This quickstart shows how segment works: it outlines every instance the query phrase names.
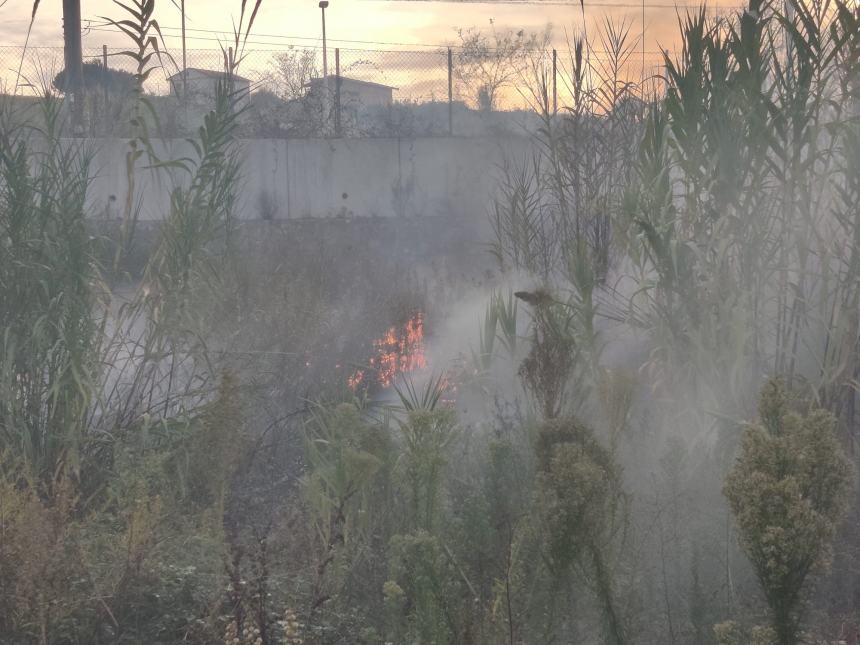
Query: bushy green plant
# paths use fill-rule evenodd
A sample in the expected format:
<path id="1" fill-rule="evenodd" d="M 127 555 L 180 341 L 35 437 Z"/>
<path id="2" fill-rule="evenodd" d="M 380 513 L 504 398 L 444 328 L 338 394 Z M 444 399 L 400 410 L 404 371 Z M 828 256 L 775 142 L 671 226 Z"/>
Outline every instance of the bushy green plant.
<path id="1" fill-rule="evenodd" d="M 555 576 L 560 580 L 574 572 L 588 577 L 604 615 L 608 641 L 620 645 L 628 642 L 623 616 L 620 612 L 614 588 L 613 549 L 626 524 L 626 503 L 619 470 L 610 453 L 597 442 L 590 430 L 572 418 L 560 418 L 546 421 L 539 429 L 535 448 L 538 466 L 537 485 L 538 503 L 547 534 L 547 549 Z"/>
<path id="2" fill-rule="evenodd" d="M 833 434 L 834 419 L 827 411 L 819 410 L 803 416 L 792 410 L 783 383 L 773 379 L 762 390 L 758 422 L 748 427 L 744 434 L 740 454 L 734 467 L 727 477 L 724 491 L 737 521 L 740 542 L 751 561 L 772 614 L 772 626 L 777 645 L 796 645 L 808 578 L 827 560 L 838 522 L 844 509 L 851 481 L 850 469 Z"/>
<path id="3" fill-rule="evenodd" d="M 449 409 L 441 408 L 436 410 L 418 410 L 410 413 L 406 420 L 400 423 L 402 446 L 396 469 L 397 475 L 405 489 L 407 516 L 407 525 L 415 529 L 422 529 L 431 533 L 439 527 L 443 491 L 445 487 L 445 475 L 449 448 L 455 436 L 456 427 L 453 412 Z"/>
<path id="4" fill-rule="evenodd" d="M 414 639 L 422 643 L 444 643 L 453 642 L 457 626 L 451 623 L 452 615 L 461 609 L 456 606 L 461 596 L 456 587 L 456 575 L 439 539 L 423 530 L 419 530 L 414 533 L 394 536 L 390 544 L 389 581 L 385 583 L 386 601 L 393 612 L 403 598 L 407 604 L 404 627 L 395 627 L 408 639 Z"/>
<path id="5" fill-rule="evenodd" d="M 518 373 L 527 391 L 535 402 L 537 411 L 545 420 L 558 417 L 568 403 L 575 369 L 579 366 L 579 353 L 573 328 L 575 323 L 572 311 L 561 303 L 556 302 L 549 293 L 541 290 L 534 293 L 518 292 L 517 296 L 533 304 L 533 317 L 529 353 L 523 360 Z"/>

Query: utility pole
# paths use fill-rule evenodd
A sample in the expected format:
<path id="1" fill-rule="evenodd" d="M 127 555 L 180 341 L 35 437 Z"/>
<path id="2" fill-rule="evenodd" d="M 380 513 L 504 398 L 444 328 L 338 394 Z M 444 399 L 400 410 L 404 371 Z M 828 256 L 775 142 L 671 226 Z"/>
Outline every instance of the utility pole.
<path id="1" fill-rule="evenodd" d="M 326 33 L 325 10 L 329 5 L 329 0 L 321 0 L 318 5 L 322 13 L 322 30 L 323 52 L 323 77 L 327 79 L 327 52 Z"/>
<path id="2" fill-rule="evenodd" d="M 102 63 L 103 67 L 102 71 L 103 87 L 103 94 L 105 109 L 105 115 L 107 115 L 107 109 L 109 100 L 108 79 L 108 54 L 107 45 L 102 45 Z"/>
<path id="3" fill-rule="evenodd" d="M 82 100 L 81 93 L 83 77 L 81 34 L 81 0 L 63 0 L 64 62 L 67 86 L 66 91 L 72 95 L 73 119 L 75 125 L 81 125 L 81 116 Z"/>
<path id="4" fill-rule="evenodd" d="M 646 72 L 646 53 L 646 47 L 645 43 L 646 35 L 646 5 L 645 0 L 642 0 L 642 7 L 641 16 L 642 24 L 641 35 L 642 43 L 641 41 L 642 68 L 640 81 L 644 83 Z"/>
<path id="5" fill-rule="evenodd" d="M 187 60 L 186 37 L 186 21 L 185 0 L 181 0 L 180 4 L 181 18 L 181 29 L 182 51 L 183 90 L 183 96 L 187 96 Z"/>
<path id="6" fill-rule="evenodd" d="M 185 0 L 181 0 L 180 4 L 181 20 L 181 34 L 182 56 L 182 98 L 183 108 L 184 126 L 187 126 L 188 120 L 188 94 L 187 71 L 186 25 L 186 19 Z"/>

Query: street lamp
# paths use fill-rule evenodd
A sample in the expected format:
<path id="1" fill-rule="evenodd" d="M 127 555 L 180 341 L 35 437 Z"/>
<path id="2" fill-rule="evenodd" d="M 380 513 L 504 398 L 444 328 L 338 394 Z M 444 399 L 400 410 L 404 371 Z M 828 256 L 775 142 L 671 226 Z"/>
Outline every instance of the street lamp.
<path id="1" fill-rule="evenodd" d="M 325 14 L 325 10 L 329 5 L 328 0 L 321 0 L 318 5 L 320 7 L 322 14 L 322 29 L 323 51 L 323 77 L 327 79 L 327 54 L 326 37 Z"/>

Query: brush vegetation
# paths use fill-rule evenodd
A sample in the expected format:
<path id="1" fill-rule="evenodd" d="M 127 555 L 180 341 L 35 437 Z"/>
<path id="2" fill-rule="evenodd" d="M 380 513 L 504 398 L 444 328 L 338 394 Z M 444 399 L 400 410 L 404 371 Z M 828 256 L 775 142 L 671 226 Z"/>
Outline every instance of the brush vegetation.
<path id="1" fill-rule="evenodd" d="M 126 164 L 129 189 L 116 239 L 94 236 L 87 220 L 91 148 L 62 136 L 65 111 L 48 90 L 25 127 L 12 110 L 0 112 L 0 642 L 28 644 L 184 643 L 246 645 L 349 643 L 787 645 L 858 642 L 860 594 L 855 477 L 860 323 L 860 9 L 834 0 L 772 4 L 759 0 L 729 17 L 711 20 L 703 10 L 679 18 L 683 49 L 666 57 L 661 78 L 632 81 L 626 73 L 638 47 L 625 24 L 607 23 L 596 37 L 576 36 L 560 71 L 568 99 L 555 110 L 545 65 L 522 36 L 462 34 L 478 96 L 489 105 L 518 76 L 543 125 L 528 155 L 509 159 L 490 209 L 492 259 L 511 289 L 493 292 L 475 325 L 475 345 L 451 370 L 422 380 L 398 376 L 392 404 L 379 404 L 372 387 L 347 388 L 347 374 L 316 366 L 368 340 L 356 317 L 378 330 L 426 305 L 422 288 L 399 268 L 397 282 L 371 268 L 348 283 L 321 255 L 292 272 L 243 253 L 235 215 L 243 175 L 235 137 L 242 107 L 231 85 L 260 3 L 244 3 L 215 103 L 180 160 L 159 158 L 153 141 L 161 126 L 141 87 L 149 74 L 169 62 L 149 0 L 117 5 L 136 68 Z M 158 237 L 135 279 L 122 272 L 137 242 L 139 207 L 135 175 L 182 171 L 170 192 Z"/>

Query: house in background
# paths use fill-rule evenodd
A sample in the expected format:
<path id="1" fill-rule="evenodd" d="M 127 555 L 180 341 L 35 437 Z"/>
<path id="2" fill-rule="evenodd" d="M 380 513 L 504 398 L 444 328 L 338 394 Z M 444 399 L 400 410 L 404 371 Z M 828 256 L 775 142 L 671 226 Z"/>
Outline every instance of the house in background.
<path id="1" fill-rule="evenodd" d="M 171 95 L 181 98 L 185 98 L 185 90 L 187 89 L 187 97 L 191 101 L 201 103 L 214 103 L 218 81 L 224 80 L 225 72 L 196 68 L 187 68 L 185 72 L 186 78 L 181 71 L 169 77 Z M 243 99 L 247 100 L 250 94 L 251 80 L 234 74 L 233 79 L 235 92 L 241 95 Z M 187 88 L 184 87 L 187 81 Z"/>
<path id="2" fill-rule="evenodd" d="M 383 84 L 339 76 L 340 86 L 341 104 L 368 107 L 390 106 L 393 102 L 393 91 L 397 88 Z M 311 78 L 307 85 L 309 96 L 334 96 L 337 91 L 338 76 L 331 75 L 324 78 Z"/>

